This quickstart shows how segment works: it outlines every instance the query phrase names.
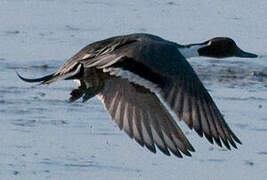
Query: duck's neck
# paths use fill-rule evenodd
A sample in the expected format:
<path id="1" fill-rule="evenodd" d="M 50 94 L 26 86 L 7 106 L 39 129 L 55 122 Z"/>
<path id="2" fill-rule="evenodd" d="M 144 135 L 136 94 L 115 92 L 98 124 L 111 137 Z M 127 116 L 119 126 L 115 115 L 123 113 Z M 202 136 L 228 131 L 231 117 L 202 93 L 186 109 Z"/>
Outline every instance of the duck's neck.
<path id="1" fill-rule="evenodd" d="M 199 49 L 205 46 L 206 45 L 200 44 L 189 44 L 191 45 L 186 45 L 178 47 L 179 52 L 186 58 L 198 57 L 200 56 L 198 50 Z"/>

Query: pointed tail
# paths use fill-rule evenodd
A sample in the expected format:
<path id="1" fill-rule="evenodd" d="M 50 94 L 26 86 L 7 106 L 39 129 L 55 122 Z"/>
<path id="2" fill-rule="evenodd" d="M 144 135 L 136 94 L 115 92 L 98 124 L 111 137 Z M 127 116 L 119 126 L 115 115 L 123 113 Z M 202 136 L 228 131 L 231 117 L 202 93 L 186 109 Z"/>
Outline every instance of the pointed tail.
<path id="1" fill-rule="evenodd" d="M 16 72 L 17 76 L 22 80 L 26 82 L 33 83 L 37 82 L 41 82 L 41 84 L 47 84 L 44 82 L 51 81 L 49 80 L 53 79 L 54 75 L 54 73 L 40 78 L 32 79 L 22 77 L 18 72 Z"/>
<path id="2" fill-rule="evenodd" d="M 22 77 L 18 72 L 16 72 L 17 76 L 22 80 L 26 82 L 33 83 L 40 82 L 40 84 L 50 84 L 56 81 L 64 79 L 67 80 L 72 79 L 76 79 L 80 75 L 82 66 L 81 64 L 77 64 L 79 65 L 77 66 L 69 72 L 63 74 L 57 73 L 53 73 L 49 75 L 44 76 L 40 78 L 33 78 L 35 79 L 26 78 Z"/>

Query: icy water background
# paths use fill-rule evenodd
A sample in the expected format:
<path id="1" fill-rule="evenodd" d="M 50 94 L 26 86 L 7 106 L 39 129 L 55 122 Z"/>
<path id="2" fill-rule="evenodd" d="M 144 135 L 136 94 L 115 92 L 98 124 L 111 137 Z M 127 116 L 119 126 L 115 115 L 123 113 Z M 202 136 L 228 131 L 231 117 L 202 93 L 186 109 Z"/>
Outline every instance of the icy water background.
<path id="1" fill-rule="evenodd" d="M 165 179 L 173 180 L 178 179 L 244 179 L 266 179 L 267 175 L 267 68 L 267 12 L 267 1 L 238 0 L 198 1 L 189 0 L 185 1 L 165 0 L 130 1 L 116 0 L 78 0 L 74 1 L 60 0 L 0 0 L 0 7 L 0 176 L 0 180 L 17 179 L 60 179 L 64 180 L 81 179 L 152 179 L 156 180 Z M 24 83 L 16 77 L 16 70 L 29 78 L 51 73 L 65 61 L 84 46 L 92 42 L 116 35 L 132 33 L 142 32 L 155 34 L 182 44 L 186 43 L 201 42 L 216 36 L 228 36 L 233 38 L 242 49 L 259 54 L 259 59 L 245 59 L 231 58 L 223 60 L 204 58 L 191 59 L 190 62 L 198 73 L 234 132 L 239 136 L 243 143 L 238 150 L 229 151 L 210 144 L 204 138 L 200 138 L 180 122 L 178 122 L 197 151 L 190 157 L 179 159 L 173 156 L 168 157 L 160 153 L 154 154 L 143 148 L 133 141 L 112 122 L 99 101 L 95 98 L 86 103 L 77 102 L 72 104 L 67 103 L 69 92 L 77 85 L 70 81 L 59 82 L 50 86 L 41 86 Z"/>

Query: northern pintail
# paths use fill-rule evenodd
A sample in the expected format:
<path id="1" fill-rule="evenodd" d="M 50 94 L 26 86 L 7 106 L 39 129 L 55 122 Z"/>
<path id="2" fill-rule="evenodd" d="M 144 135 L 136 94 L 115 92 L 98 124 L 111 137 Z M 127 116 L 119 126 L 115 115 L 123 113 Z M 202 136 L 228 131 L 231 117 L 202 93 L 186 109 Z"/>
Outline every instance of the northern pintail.
<path id="1" fill-rule="evenodd" d="M 56 72 L 44 77 L 35 79 L 28 79 L 18 75 L 23 80 L 27 82 L 41 82 L 41 84 L 49 84 L 61 79 L 68 80 L 73 79 L 79 82 L 80 86 L 71 92 L 70 103 L 82 97 L 83 102 L 95 96 L 101 100 L 112 119 L 116 122 L 120 129 L 123 129 L 130 137 L 135 139 L 142 146 L 146 146 L 151 152 L 156 152 L 155 144 L 165 155 L 170 155 L 170 151 L 178 157 L 182 157 L 181 152 L 187 156 L 191 156 L 190 152 L 195 151 L 193 147 L 180 129 L 175 120 L 177 118 L 183 121 L 188 125 L 190 129 L 194 129 L 201 137 L 204 135 L 212 144 L 214 141 L 220 146 L 224 144 L 226 148 L 230 149 L 230 146 L 237 148 L 236 143 L 242 143 L 229 127 L 211 97 L 186 59 L 187 58 L 200 56 L 220 58 L 231 57 L 239 57 L 254 58 L 258 56 L 241 50 L 232 39 L 225 37 L 217 37 L 201 43 L 195 44 L 181 45 L 164 39 L 154 35 L 140 33 L 114 37 L 95 42 L 85 47 L 63 64 Z M 172 115 L 169 110 L 174 112 Z"/>

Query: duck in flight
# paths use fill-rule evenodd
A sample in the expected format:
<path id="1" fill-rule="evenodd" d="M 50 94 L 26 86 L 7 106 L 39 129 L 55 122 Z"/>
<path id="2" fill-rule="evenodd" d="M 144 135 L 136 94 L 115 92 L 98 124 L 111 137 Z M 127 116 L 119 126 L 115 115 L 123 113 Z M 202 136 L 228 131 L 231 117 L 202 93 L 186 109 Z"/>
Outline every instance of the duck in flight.
<path id="1" fill-rule="evenodd" d="M 83 102 L 95 96 L 100 99 L 116 124 L 141 145 L 147 147 L 151 152 L 156 152 L 156 145 L 165 155 L 170 155 L 170 152 L 178 157 L 182 157 L 182 154 L 190 156 L 195 150 L 177 124 L 175 120 L 177 118 L 187 124 L 190 129 L 194 129 L 201 137 L 204 135 L 210 143 L 215 143 L 221 147 L 224 145 L 228 150 L 232 147 L 237 148 L 236 143 L 242 143 L 229 127 L 216 105 L 186 58 L 201 56 L 219 58 L 233 57 L 250 58 L 255 58 L 258 56 L 241 50 L 232 39 L 225 37 L 217 37 L 204 42 L 195 44 L 181 45 L 171 41 L 166 40 L 155 35 L 139 33 L 113 37 L 100 41 L 95 42 L 85 47 L 63 64 L 55 73 L 36 79 L 28 79 L 23 77 L 18 74 L 19 78 L 27 82 L 41 82 L 41 84 L 50 84 L 59 80 L 75 80 L 79 82 L 79 86 L 71 92 L 69 101 L 73 102 L 81 98 Z"/>

